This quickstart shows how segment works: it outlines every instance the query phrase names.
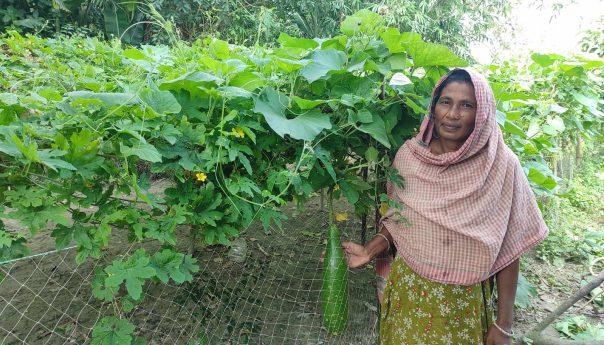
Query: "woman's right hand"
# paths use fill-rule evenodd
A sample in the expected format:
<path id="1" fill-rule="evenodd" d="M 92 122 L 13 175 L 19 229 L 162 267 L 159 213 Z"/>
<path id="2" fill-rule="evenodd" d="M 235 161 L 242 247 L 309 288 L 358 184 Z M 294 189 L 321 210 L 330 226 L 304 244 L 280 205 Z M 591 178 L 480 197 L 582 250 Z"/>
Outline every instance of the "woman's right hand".
<path id="1" fill-rule="evenodd" d="M 370 254 L 367 249 L 363 245 L 350 241 L 346 241 L 342 242 L 342 246 L 346 255 L 348 267 L 351 268 L 357 268 L 363 266 L 368 263 L 372 259 Z"/>

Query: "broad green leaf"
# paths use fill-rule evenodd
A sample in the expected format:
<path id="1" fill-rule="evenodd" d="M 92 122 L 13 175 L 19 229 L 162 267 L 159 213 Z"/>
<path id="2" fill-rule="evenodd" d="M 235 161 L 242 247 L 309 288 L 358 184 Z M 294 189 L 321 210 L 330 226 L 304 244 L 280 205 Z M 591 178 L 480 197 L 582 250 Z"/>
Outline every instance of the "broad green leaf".
<path id="1" fill-rule="evenodd" d="M 41 230 L 47 229 L 49 221 L 58 224 L 65 226 L 69 226 L 69 221 L 66 216 L 67 212 L 67 206 L 57 206 L 47 205 L 43 207 L 17 209 L 16 211 L 6 214 L 5 217 L 18 220 L 29 229 L 32 234 L 35 234 Z"/>
<path id="2" fill-rule="evenodd" d="M 104 106 L 108 107 L 112 107 L 118 105 L 132 105 L 138 103 L 139 99 L 136 94 L 126 93 L 113 93 L 99 92 L 99 93 L 88 91 L 75 91 L 67 93 L 68 97 L 73 100 L 83 99 L 87 100 L 91 99 L 100 101 Z"/>
<path id="3" fill-rule="evenodd" d="M 383 145 L 388 148 L 392 147 L 391 146 L 388 139 L 387 133 L 385 128 L 385 124 L 381 117 L 377 115 L 373 115 L 373 119 L 371 123 L 365 123 L 358 127 L 359 130 L 363 132 L 368 134 Z"/>
<path id="4" fill-rule="evenodd" d="M 238 154 L 238 158 L 246 170 L 249 175 L 251 176 L 253 175 L 253 171 L 249 160 L 248 159 L 243 153 L 239 152 Z"/>
<path id="5" fill-rule="evenodd" d="M 279 36 L 278 41 L 282 47 L 291 47 L 305 49 L 315 49 L 320 45 L 315 40 L 303 38 L 298 38 L 292 37 L 282 32 Z"/>
<path id="6" fill-rule="evenodd" d="M 216 75 L 223 76 L 232 75 L 243 71 L 249 67 L 246 63 L 238 59 L 218 60 L 208 56 L 204 56 L 198 59 L 199 63 L 200 62 Z"/>
<path id="7" fill-rule="evenodd" d="M 208 47 L 208 51 L 212 57 L 222 60 L 223 60 L 227 59 L 230 55 L 229 45 L 228 42 L 220 40 L 215 39 L 210 43 Z"/>
<path id="8" fill-rule="evenodd" d="M 315 52 L 311 57 L 311 63 L 303 67 L 300 71 L 301 76 L 311 83 L 327 75 L 331 71 L 341 70 L 346 62 L 347 56 L 344 52 L 336 50 L 331 49 L 327 50 L 320 50 Z"/>
<path id="9" fill-rule="evenodd" d="M 10 233 L 2 230 L 2 223 L 0 220 L 0 262 L 7 260 L 10 260 L 22 257 L 29 254 L 29 250 L 26 239 L 22 236 L 18 234 Z M 2 283 L 4 276 L 0 270 L 0 283 Z M 2 210 L 0 206 L 0 213 Z"/>
<path id="10" fill-rule="evenodd" d="M 177 142 L 178 138 L 182 137 L 182 133 L 171 124 L 169 124 L 162 127 L 160 132 L 160 136 L 163 138 L 172 145 L 173 145 Z"/>
<path id="11" fill-rule="evenodd" d="M 412 109 L 414 113 L 418 115 L 427 113 L 426 112 L 426 108 L 424 108 L 420 106 L 414 101 L 410 98 L 406 98 L 405 100 L 405 104 L 410 108 Z"/>
<path id="12" fill-rule="evenodd" d="M 191 255 L 187 254 L 184 257 L 182 262 L 179 268 L 182 273 L 183 274 L 185 279 L 183 280 L 186 281 L 191 282 L 193 278 L 192 273 L 195 273 L 199 271 L 199 267 L 197 264 L 197 259 L 193 258 Z"/>
<path id="13" fill-rule="evenodd" d="M 191 91 L 197 91 L 199 86 L 205 86 L 217 85 L 221 84 L 224 80 L 214 75 L 200 71 L 195 71 L 184 74 L 177 78 L 171 80 L 165 81 L 160 84 L 160 89 L 164 90 L 168 89 L 172 90 L 183 89 Z"/>
<path id="14" fill-rule="evenodd" d="M 269 207 L 265 207 L 261 209 L 259 216 L 262 222 L 263 228 L 266 232 L 270 229 L 271 221 L 276 225 L 278 229 L 282 230 L 283 226 L 281 221 L 289 219 L 286 215 L 276 210 Z"/>
<path id="15" fill-rule="evenodd" d="M 39 95 L 50 101 L 61 101 L 63 98 L 61 93 L 60 93 L 56 90 L 52 88 L 45 88 L 38 91 Z"/>
<path id="16" fill-rule="evenodd" d="M 155 163 L 158 162 L 162 162 L 162 156 L 157 150 L 154 146 L 148 143 L 139 142 L 132 147 L 125 146 L 120 142 L 120 152 L 126 157 L 134 155 L 144 160 Z"/>
<path id="17" fill-rule="evenodd" d="M 384 29 L 384 21 L 383 17 L 372 11 L 365 9 L 363 9 L 345 18 L 340 25 L 340 31 L 348 36 L 359 34 L 373 35 Z"/>
<path id="18" fill-rule="evenodd" d="M 196 119 L 202 122 L 207 122 L 207 114 L 201 110 L 209 108 L 209 99 L 197 96 L 185 90 L 186 91 L 178 91 L 175 96 L 178 102 L 182 108 L 180 114 L 187 117 L 187 118 Z"/>
<path id="19" fill-rule="evenodd" d="M 253 91 L 264 86 L 267 82 L 265 78 L 260 74 L 256 72 L 245 71 L 240 73 L 239 73 L 232 77 L 229 81 L 229 86 L 239 87 L 248 91 Z"/>
<path id="20" fill-rule="evenodd" d="M 535 287 L 527 280 L 523 274 L 519 274 L 518 278 L 516 298 L 515 301 L 515 305 L 521 308 L 529 308 L 532 304 L 531 297 L 537 296 L 537 291 Z"/>
<path id="21" fill-rule="evenodd" d="M 365 71 L 365 67 L 367 64 L 368 60 L 370 60 L 371 56 L 365 52 L 359 52 L 354 54 L 349 58 L 347 70 L 349 72 L 354 72 Z"/>
<path id="22" fill-rule="evenodd" d="M 251 180 L 245 177 L 239 176 L 234 176 L 233 178 L 227 179 L 227 188 L 230 192 L 234 194 L 238 194 L 239 192 L 243 192 L 252 197 L 254 196 L 254 193 L 259 193 L 261 192 L 257 185 Z"/>
<path id="23" fill-rule="evenodd" d="M 296 60 L 276 57 L 275 60 L 277 67 L 282 70 L 289 74 L 290 74 L 301 69 L 308 64 L 309 64 L 309 60 Z"/>
<path id="24" fill-rule="evenodd" d="M 568 109 L 559 105 L 560 104 L 553 103 L 555 104 L 551 104 L 550 107 L 549 106 L 551 112 L 555 112 L 556 113 L 561 114 L 567 111 Z"/>
<path id="25" fill-rule="evenodd" d="M 4 192 L 5 200 L 12 203 L 13 208 L 17 208 L 17 212 L 21 208 L 17 206 L 28 207 L 38 207 L 43 205 L 48 196 L 47 192 L 43 189 L 34 187 L 28 187 L 24 185 L 18 185 Z"/>
<path id="26" fill-rule="evenodd" d="M 536 95 L 532 94 L 530 88 L 523 89 L 519 91 L 508 83 L 499 83 L 490 81 L 489 83 L 493 90 L 495 97 L 498 102 L 514 100 L 523 100 L 536 99 L 537 97 Z"/>
<path id="27" fill-rule="evenodd" d="M 296 104 L 297 104 L 300 109 L 305 110 L 311 109 L 321 104 L 324 104 L 328 102 L 327 100 L 308 100 L 294 95 L 292 98 Z"/>
<path id="28" fill-rule="evenodd" d="M 135 328 L 131 323 L 125 320 L 119 319 L 113 316 L 106 316 L 98 323 L 93 327 L 91 345 L 130 345 L 132 341 Z"/>
<path id="29" fill-rule="evenodd" d="M 553 135 L 558 135 L 558 134 L 563 132 L 566 128 L 563 119 L 558 116 L 550 118 L 546 121 L 547 125 L 543 126 L 543 131 L 548 134 Z"/>
<path id="30" fill-rule="evenodd" d="M 232 86 L 225 86 L 223 87 L 219 87 L 218 90 L 222 93 L 224 97 L 229 99 L 238 97 L 245 98 L 252 98 L 252 93 L 249 91 L 243 88 Z"/>
<path id="31" fill-rule="evenodd" d="M 185 276 L 180 270 L 180 266 L 183 260 L 184 255 L 180 253 L 177 253 L 170 249 L 165 249 L 157 253 L 152 257 L 150 266 L 155 270 L 155 275 L 164 283 L 168 283 L 170 278 L 179 284 L 185 281 Z"/>
<path id="32" fill-rule="evenodd" d="M 389 63 L 391 71 L 395 71 L 400 70 L 405 70 L 407 62 L 407 60 L 405 54 L 394 54 L 387 58 L 387 63 Z"/>
<path id="33" fill-rule="evenodd" d="M 60 152 L 54 151 L 45 150 L 37 152 L 41 163 L 47 166 L 56 172 L 59 169 L 65 169 L 74 171 L 78 169 L 70 163 L 60 159 L 54 157 L 62 156 L 67 152 Z"/>
<path id="34" fill-rule="evenodd" d="M 116 260 L 109 266 L 104 269 L 108 276 L 105 280 L 105 285 L 110 288 L 114 288 L 118 289 L 121 284 L 125 282 L 126 289 L 130 297 L 135 300 L 139 300 L 142 293 L 142 286 L 146 279 L 156 276 L 155 269 L 149 265 L 150 261 L 150 257 L 148 255 L 143 249 L 139 249 L 125 261 Z"/>
<path id="35" fill-rule="evenodd" d="M 368 124 L 372 123 L 374 118 L 373 115 L 369 110 L 365 109 L 362 109 L 357 112 L 352 111 L 354 110 L 349 110 L 349 122 L 352 123 L 360 122 L 364 124 Z"/>
<path id="36" fill-rule="evenodd" d="M 5 142 L 0 142 L 0 152 L 2 152 L 10 156 L 18 158 L 24 157 L 23 156 L 18 146 L 12 141 L 3 141 Z"/>
<path id="37" fill-rule="evenodd" d="M 365 102 L 367 98 L 353 94 L 343 94 L 340 99 L 340 103 L 349 107 L 355 107 L 358 105 L 356 104 L 361 104 Z"/>
<path id="38" fill-rule="evenodd" d="M 346 49 L 347 44 L 348 40 L 348 37 L 344 35 L 341 35 L 330 38 L 324 40 L 315 38 L 321 45 L 321 49 L 325 50 L 329 49 L 333 49 L 345 51 Z"/>
<path id="39" fill-rule="evenodd" d="M 550 190 L 554 189 L 557 185 L 557 182 L 553 179 L 552 178 L 547 176 L 540 171 L 535 168 L 530 167 L 532 168 L 529 168 L 528 179 L 537 184 L 545 188 Z"/>
<path id="40" fill-rule="evenodd" d="M 331 159 L 331 155 L 329 151 L 325 150 L 322 146 L 318 145 L 314 148 L 314 153 L 317 158 L 323 163 L 324 167 L 334 182 L 334 183 L 337 182 L 336 171 L 335 173 Z"/>
<path id="41" fill-rule="evenodd" d="M 10 106 L 15 105 L 19 103 L 18 95 L 13 93 L 0 93 L 0 103 L 2 103 L 8 106 Z"/>
<path id="42" fill-rule="evenodd" d="M 157 113 L 160 114 L 170 114 L 179 113 L 182 109 L 176 98 L 174 96 L 170 91 L 153 90 L 149 88 L 145 88 L 139 95 L 141 100 Z"/>
<path id="43" fill-rule="evenodd" d="M 463 67 L 468 65 L 468 63 L 453 53 L 450 49 L 443 45 L 420 41 L 413 40 L 402 45 L 412 58 L 414 67 L 444 66 L 445 67 Z"/>
<path id="44" fill-rule="evenodd" d="M 519 136 L 523 138 L 526 138 L 526 134 L 524 130 L 517 125 L 512 121 L 508 120 L 506 120 L 503 129 L 505 132 L 513 134 Z"/>
<path id="45" fill-rule="evenodd" d="M 295 139 L 311 141 L 324 129 L 331 129 L 331 124 L 328 115 L 315 111 L 310 111 L 292 119 L 288 119 L 285 114 L 289 101 L 288 97 L 271 88 L 266 88 L 256 99 L 254 108 L 254 112 L 262 114 L 269 125 L 279 136 L 284 137 L 286 134 Z"/>
<path id="46" fill-rule="evenodd" d="M 496 112 L 496 122 L 497 122 L 499 126 L 504 126 L 507 119 L 506 114 L 503 112 L 497 109 Z"/>
<path id="47" fill-rule="evenodd" d="M 547 67 L 554 63 L 554 62 L 562 60 L 562 61 L 566 59 L 562 56 L 557 54 L 543 54 L 535 53 L 531 55 L 531 59 L 541 66 L 543 67 Z"/>
<path id="48" fill-rule="evenodd" d="M 344 195 L 350 203 L 351 204 L 355 204 L 359 199 L 359 193 L 356 189 L 353 184 L 352 184 L 347 181 L 343 180 L 339 182 L 340 189 Z"/>
<path id="49" fill-rule="evenodd" d="M 598 100 L 592 97 L 587 96 L 584 94 L 577 93 L 573 93 L 573 97 L 581 104 L 587 108 L 593 115 L 600 117 L 604 116 L 604 113 L 603 113 L 597 109 L 598 101 Z"/>
<path id="50" fill-rule="evenodd" d="M 15 133 L 11 133 L 10 137 L 15 146 L 19 149 L 20 153 L 30 162 L 40 162 L 38 153 L 37 148 L 37 144 L 34 140 L 30 142 L 26 145 Z"/>
<path id="51" fill-rule="evenodd" d="M 393 54 L 405 52 L 405 49 L 403 45 L 403 38 L 399 30 L 395 28 L 387 28 L 381 35 L 381 37 L 391 54 Z M 418 34 L 414 34 L 417 35 L 412 37 L 415 39 L 421 41 L 421 36 Z"/>
<path id="52" fill-rule="evenodd" d="M 72 240 L 74 231 L 73 227 L 59 225 L 52 231 L 51 235 L 55 240 L 55 245 L 56 249 L 60 250 L 65 248 L 69 246 Z"/>
<path id="53" fill-rule="evenodd" d="M 129 59 L 138 60 L 149 60 L 148 56 L 139 50 L 134 48 L 130 48 L 123 51 L 123 56 Z"/>
<path id="54" fill-rule="evenodd" d="M 604 66 L 604 60 L 594 60 L 586 59 L 579 57 L 578 59 L 584 63 L 584 68 L 588 69 L 592 69 L 599 68 Z"/>
<path id="55" fill-rule="evenodd" d="M 367 161 L 372 162 L 376 162 L 378 161 L 379 153 L 377 149 L 374 147 L 372 146 L 368 147 L 368 148 L 365 153 L 365 157 Z"/>

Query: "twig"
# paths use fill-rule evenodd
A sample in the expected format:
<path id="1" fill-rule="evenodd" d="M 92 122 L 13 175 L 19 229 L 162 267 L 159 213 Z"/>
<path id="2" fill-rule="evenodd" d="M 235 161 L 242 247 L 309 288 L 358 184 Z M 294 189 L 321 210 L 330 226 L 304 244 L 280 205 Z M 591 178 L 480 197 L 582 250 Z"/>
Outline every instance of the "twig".
<path id="1" fill-rule="evenodd" d="M 266 256 L 270 256 L 260 245 L 259 243 L 256 243 L 258 247 L 259 250 Z"/>
<path id="2" fill-rule="evenodd" d="M 587 306 L 591 303 L 598 297 L 604 293 L 604 290 L 596 294 L 586 303 L 583 306 L 579 307 L 577 311 L 584 309 Z"/>

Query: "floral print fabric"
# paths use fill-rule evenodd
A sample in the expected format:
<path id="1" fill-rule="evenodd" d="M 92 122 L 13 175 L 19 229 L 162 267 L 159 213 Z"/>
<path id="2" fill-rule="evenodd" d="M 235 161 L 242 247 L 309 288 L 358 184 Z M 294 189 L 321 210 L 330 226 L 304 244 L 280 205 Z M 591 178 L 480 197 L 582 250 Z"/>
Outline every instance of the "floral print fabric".
<path id="1" fill-rule="evenodd" d="M 488 328 L 492 323 L 493 310 L 491 300 L 491 287 L 488 281 L 468 286 L 438 283 L 419 276 L 399 256 L 393 262 L 381 305 L 380 326 L 380 345 L 479 345 L 484 344 L 484 337 Z"/>

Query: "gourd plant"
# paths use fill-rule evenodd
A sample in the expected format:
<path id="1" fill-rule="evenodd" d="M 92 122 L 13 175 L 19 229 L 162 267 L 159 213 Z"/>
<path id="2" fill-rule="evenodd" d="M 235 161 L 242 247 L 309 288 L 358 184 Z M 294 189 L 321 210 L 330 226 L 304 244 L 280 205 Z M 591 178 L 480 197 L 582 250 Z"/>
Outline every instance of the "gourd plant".
<path id="1" fill-rule="evenodd" d="M 466 65 L 445 47 L 423 41 L 419 35 L 385 28 L 379 15 L 363 10 L 341 22 L 342 35 L 327 39 L 300 39 L 281 34 L 278 49 L 246 48 L 209 38 L 191 44 L 177 43 L 174 47 L 152 46 L 122 49 L 119 44 L 105 44 L 94 39 L 42 40 L 11 33 L 1 40 L 14 53 L 7 59 L 17 80 L 2 80 L 5 91 L 0 96 L 0 208 L 4 217 L 18 220 L 33 233 L 48 231 L 59 249 L 75 243 L 78 263 L 101 259 L 117 235 L 133 243 L 158 242 L 162 249 L 150 253 L 143 244 L 133 254 L 125 254 L 97 271 L 92 284 L 95 297 L 113 303 L 119 315 L 127 313 L 143 298 L 142 287 L 150 281 L 184 283 L 198 270 L 194 256 L 182 252 L 182 242 L 190 241 L 196 245 L 226 245 L 258 219 L 265 229 L 281 228 L 286 216 L 278 208 L 289 202 L 302 204 L 322 189 L 332 190 L 330 198 L 345 198 L 360 217 L 372 211 L 380 201 L 388 203 L 381 186 L 386 177 L 394 183 L 403 183 L 389 161 L 403 141 L 413 134 L 429 102 L 431 89 L 449 67 Z M 101 321 L 92 335 L 99 339 L 120 333 L 122 344 L 133 340 L 133 327 L 126 321 L 109 315 Z M 26 243 L 23 237 L 1 228 L 3 255 L 23 254 Z M 164 192 L 151 192 L 153 174 L 163 176 L 168 182 Z M 190 226 L 192 238 L 177 237 L 177 226 Z M 362 169 L 370 169 L 372 174 L 361 174 Z"/>

